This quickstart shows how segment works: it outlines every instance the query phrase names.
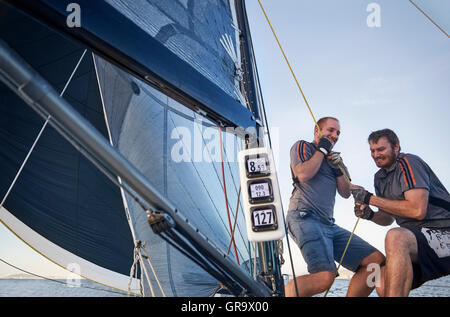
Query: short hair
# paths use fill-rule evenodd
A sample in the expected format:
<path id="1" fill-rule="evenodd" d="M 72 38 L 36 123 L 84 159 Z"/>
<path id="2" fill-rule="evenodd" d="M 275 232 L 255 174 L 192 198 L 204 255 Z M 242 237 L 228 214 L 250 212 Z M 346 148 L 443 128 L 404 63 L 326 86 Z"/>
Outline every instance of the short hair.
<path id="1" fill-rule="evenodd" d="M 395 132 L 389 129 L 383 129 L 381 130 L 375 131 L 370 134 L 368 138 L 368 142 L 370 143 L 371 141 L 375 143 L 378 143 L 379 139 L 383 137 L 385 137 L 391 145 L 393 148 L 398 144 L 400 148 L 400 142 L 398 137 L 395 133 Z"/>
<path id="2" fill-rule="evenodd" d="M 337 121 L 338 122 L 340 121 L 337 118 L 328 116 L 329 117 L 324 117 L 320 118 L 317 122 L 317 124 L 321 129 L 323 125 L 328 119 L 332 119 Z"/>

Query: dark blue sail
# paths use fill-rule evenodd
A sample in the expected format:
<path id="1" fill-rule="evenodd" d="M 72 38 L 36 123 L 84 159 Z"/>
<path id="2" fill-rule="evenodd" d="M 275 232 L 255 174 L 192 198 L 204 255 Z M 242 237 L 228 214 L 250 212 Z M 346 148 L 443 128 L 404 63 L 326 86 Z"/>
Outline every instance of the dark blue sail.
<path id="1" fill-rule="evenodd" d="M 242 207 L 240 203 L 237 152 L 245 147 L 244 141 L 236 131 L 219 129 L 222 123 L 229 126 L 256 127 L 258 116 L 252 107 L 243 82 L 249 75 L 241 76 L 241 40 L 234 1 L 144 1 L 131 3 L 126 1 L 80 2 L 82 27 L 71 29 L 66 26 L 67 1 L 13 1 L 12 5 L 1 2 L 1 13 L 8 18 L 1 20 L 0 37 L 59 92 L 68 86 L 62 97 L 96 128 L 177 210 L 195 230 L 220 252 L 236 263 L 250 276 L 254 274 L 256 250 L 247 240 Z M 107 285 L 126 290 L 130 274 L 136 266 L 141 268 L 135 276 L 143 283 L 145 295 L 190 296 L 210 296 L 219 285 L 217 277 L 154 233 L 148 223 L 148 215 L 129 188 L 125 191 L 109 180 L 50 126 L 44 131 L 5 203 L 0 219 L 35 249 L 59 265 L 78 263 L 81 267 L 81 275 Z M 1 167 L 7 177 L 2 178 L 0 189 L 6 192 L 45 121 L 5 86 L 1 84 L 0 108 L 3 112 Z M 141 258 L 136 259 L 136 250 L 141 250 Z M 233 240 L 231 236 L 232 225 L 236 228 Z"/>
<path id="2" fill-rule="evenodd" d="M 128 223 L 125 215 L 119 189 L 55 130 L 48 126 L 44 131 L 22 172 L 3 205 L 10 213 L 27 227 L 71 254 L 82 258 L 96 266 L 127 276 L 133 261 L 133 242 Z M 62 91 L 75 67 L 82 57 L 85 48 L 35 21 L 19 11 L 1 3 L 0 36 L 59 91 Z M 3 175 L 0 181 L 0 193 L 3 198 L 44 123 L 43 118 L 37 114 L 4 85 L 0 84 L 0 109 L 1 113 L 0 144 L 0 167 Z M 92 57 L 88 52 L 83 58 L 64 94 L 64 98 L 69 102 L 107 138 L 107 130 Z M 52 249 L 48 254 L 39 247 L 41 242 L 29 241 L 29 232 L 16 228 L 15 233 L 49 258 L 55 261 Z M 80 274 L 89 276 L 87 271 Z M 68 263 L 57 263 L 64 266 Z M 76 261 L 75 257 L 70 260 Z"/>

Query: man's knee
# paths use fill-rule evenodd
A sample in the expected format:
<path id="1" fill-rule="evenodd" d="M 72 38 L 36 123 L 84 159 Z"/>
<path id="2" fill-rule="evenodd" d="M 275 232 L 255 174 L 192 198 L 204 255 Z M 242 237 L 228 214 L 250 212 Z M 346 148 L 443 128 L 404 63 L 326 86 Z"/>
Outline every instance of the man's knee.
<path id="1" fill-rule="evenodd" d="M 404 228 L 396 228 L 389 230 L 386 236 L 385 241 L 385 249 L 387 254 L 394 253 L 398 252 L 402 250 L 406 251 L 410 251 L 410 248 L 414 245 L 415 241 L 415 237 L 413 233 L 409 230 Z"/>
<path id="2" fill-rule="evenodd" d="M 315 273 L 318 283 L 320 286 L 319 288 L 322 290 L 327 290 L 333 283 L 336 276 L 336 273 L 334 272 L 325 271 L 321 272 Z"/>

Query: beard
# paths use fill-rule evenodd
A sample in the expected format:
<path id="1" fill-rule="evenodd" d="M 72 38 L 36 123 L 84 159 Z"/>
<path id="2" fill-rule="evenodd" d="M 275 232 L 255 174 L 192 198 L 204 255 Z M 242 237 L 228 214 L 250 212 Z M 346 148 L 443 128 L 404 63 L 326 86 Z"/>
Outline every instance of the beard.
<path id="1" fill-rule="evenodd" d="M 394 151 L 392 149 L 392 151 L 383 156 L 378 157 L 375 159 L 374 159 L 377 166 L 377 167 L 386 169 L 390 169 L 394 164 L 396 160 L 397 157 Z"/>

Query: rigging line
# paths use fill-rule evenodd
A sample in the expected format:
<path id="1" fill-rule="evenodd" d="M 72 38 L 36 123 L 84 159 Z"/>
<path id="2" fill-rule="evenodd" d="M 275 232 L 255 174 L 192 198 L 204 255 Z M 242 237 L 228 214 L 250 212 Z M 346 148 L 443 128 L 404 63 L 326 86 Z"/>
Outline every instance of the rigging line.
<path id="1" fill-rule="evenodd" d="M 448 37 L 450 37 L 448 33 L 442 28 L 429 16 L 418 6 L 411 0 L 409 0 L 422 14 L 426 17 L 441 31 Z"/>
<path id="2" fill-rule="evenodd" d="M 59 125 L 59 123 L 53 120 L 47 121 L 73 146 L 80 152 L 95 166 L 111 181 L 117 186 L 122 189 L 129 194 L 138 205 L 145 211 L 149 209 L 144 204 L 133 192 L 124 185 L 117 180 L 115 175 L 105 167 L 91 154 L 72 136 L 65 129 Z M 30 101 L 31 108 L 35 110 L 38 114 L 45 118 L 47 117 L 51 119 L 51 116 L 47 115 L 45 111 L 34 101 Z M 32 246 L 25 241 L 12 230 L 8 226 L 8 229 L 16 235 L 22 241 L 29 246 L 35 251 L 57 265 L 65 269 L 66 268 L 57 263 L 43 254 L 37 250 Z M 20 90 L 24 87 L 19 87 L 7 78 L 5 84 L 13 90 Z M 94 280 L 90 281 L 103 285 L 103 284 Z M 105 285 L 106 286 L 110 287 L 111 286 Z"/>
<path id="3" fill-rule="evenodd" d="M 14 178 L 11 184 L 3 198 L 0 204 L 0 207 L 4 205 L 5 202 L 11 191 L 15 185 L 20 175 L 35 147 L 51 118 L 51 116 L 49 115 L 44 123 L 42 127 L 34 141 L 32 145 Z M 64 87 L 60 94 L 61 98 L 62 97 L 66 90 L 73 77 L 79 66 L 87 50 L 86 48 L 83 53 L 71 74 Z M 24 87 L 20 87 L 21 90 Z"/>
<path id="4" fill-rule="evenodd" d="M 235 183 L 234 178 L 230 165 L 230 159 L 227 157 L 228 161 L 228 165 L 230 170 L 230 174 L 233 180 L 232 184 L 233 184 L 236 191 L 237 193 L 238 189 L 236 187 L 236 181 Z M 213 165 L 213 168 L 214 170 L 220 185 L 223 189 L 223 185 L 221 181 L 220 180 L 219 172 L 217 170 L 215 165 Z M 212 156 L 211 158 L 211 153 L 209 149 L 208 148 L 208 146 L 205 141 L 202 134 L 202 139 L 203 145 L 209 150 L 207 152 L 211 160 L 212 162 L 213 160 Z M 242 240 L 245 240 L 243 236 L 242 232 L 240 229 L 238 230 L 240 237 L 241 235 Z M 224 150 L 225 156 L 228 156 L 226 150 L 221 145 L 221 149 L 223 148 Z M 219 133 L 221 133 L 220 131 L 219 129 Z M 241 253 L 239 249 L 239 253 Z M 223 163 L 223 158 L 222 161 Z"/>
<path id="5" fill-rule="evenodd" d="M 216 264 L 210 262 L 208 263 L 206 258 L 187 242 L 173 231 L 171 232 L 169 231 L 164 233 L 164 236 L 161 232 L 160 237 L 187 258 L 191 260 L 206 272 L 219 281 L 226 283 L 225 281 L 233 281 L 226 272 L 222 271 Z"/>
<path id="6" fill-rule="evenodd" d="M 140 246 L 138 246 L 136 251 L 137 257 L 138 257 L 141 269 L 141 289 L 144 293 L 145 292 L 144 288 L 142 284 L 142 277 L 143 273 L 145 274 L 147 281 L 150 287 L 151 292 L 153 297 L 155 297 L 155 295 L 153 287 L 146 268 L 142 256 L 140 252 Z M 152 268 L 151 262 L 149 262 L 152 269 L 153 271 L 153 266 Z M 156 278 L 157 278 L 156 274 L 154 273 Z"/>
<path id="7" fill-rule="evenodd" d="M 138 253 L 137 247 L 135 247 L 133 251 L 133 263 L 130 269 L 130 272 L 128 284 L 128 296 L 130 295 L 131 291 L 131 284 L 133 279 L 133 275 L 136 282 L 136 284 L 138 280 L 137 275 L 138 269 L 137 271 L 137 266 L 138 260 L 140 264 L 140 259 Z M 154 298 L 153 287 L 152 289 L 152 285 L 149 281 L 149 285 Z M 143 288 L 141 284 L 140 288 L 141 296 L 143 296 Z M 142 268 L 141 270 L 141 276 L 142 274 Z M 142 277 L 141 280 L 142 282 Z"/>
<path id="8" fill-rule="evenodd" d="M 237 217 L 239 208 L 240 200 L 241 187 L 239 187 L 239 191 L 238 196 L 236 209 L 234 223 L 233 228 L 231 234 L 232 237 L 234 237 L 234 234 L 237 222 Z M 233 240 L 231 237 L 226 254 L 228 256 L 231 249 L 231 245 L 232 245 Z M 211 297 L 215 295 L 221 287 L 221 285 L 219 285 L 212 295 L 211 296 Z"/>
<path id="9" fill-rule="evenodd" d="M 186 253 L 186 251 L 178 250 L 187 256 L 187 257 L 192 259 L 198 264 L 207 272 L 214 276 L 218 280 L 224 283 L 228 283 L 227 287 L 231 289 L 236 287 L 228 282 L 230 281 L 237 285 L 241 288 L 240 284 L 235 282 L 236 280 L 236 276 L 227 271 L 222 268 L 222 266 L 214 261 L 210 261 L 208 253 L 206 255 L 202 253 L 201 246 L 194 240 L 190 236 L 183 237 L 185 236 L 185 232 L 183 228 L 180 228 L 177 232 L 173 230 L 169 230 L 166 234 L 172 233 L 177 238 L 176 234 L 182 238 L 178 238 L 179 242 L 178 243 L 188 250 L 191 250 L 192 255 Z M 197 255 L 197 258 L 192 258 L 194 254 Z M 201 262 L 200 265 L 198 261 L 202 261 Z M 225 254 L 222 255 L 226 258 Z M 203 267 L 201 264 L 203 262 Z"/>
<path id="10" fill-rule="evenodd" d="M 214 207 L 217 214 L 224 227 L 226 227 L 226 225 L 223 220 L 220 213 L 219 214 L 219 210 L 211 196 L 197 168 L 193 161 L 191 160 L 190 162 L 195 170 L 197 175 L 198 175 L 200 181 L 205 189 L 206 192 L 211 202 Z M 220 186 L 223 187 L 222 182 L 220 182 L 220 177 L 216 168 L 215 165 L 212 165 Z M 176 130 L 178 128 L 177 127 L 170 112 L 169 113 L 169 117 L 171 118 L 172 122 L 175 127 Z M 207 148 L 207 146 L 203 137 L 202 135 L 202 141 L 206 148 Z M 210 151 L 207 151 L 207 152 L 211 159 L 212 162 L 213 160 Z M 239 233 L 242 238 L 242 233 L 239 229 Z M 205 220 L 211 228 L 211 225 Z M 183 188 L 185 188 L 184 184 L 183 186 L 182 184 Z M 216 246 L 217 249 L 221 249 L 219 248 Z"/>
<path id="11" fill-rule="evenodd" d="M 96 167 L 114 184 L 123 190 L 130 195 L 137 204 L 145 211 L 149 209 L 149 207 L 145 206 L 143 202 L 139 199 L 138 195 L 134 193 L 123 184 L 118 181 L 115 175 L 104 166 L 86 149 L 69 133 L 61 126 L 60 126 L 58 122 L 51 120 L 50 123 L 56 131 L 62 135 L 76 150 L 80 152 Z M 39 105 L 33 102 L 30 106 L 41 116 L 45 117 L 46 115 Z"/>
<path id="12" fill-rule="evenodd" d="M 223 220 L 220 213 L 218 208 L 215 203 L 202 178 L 196 166 L 192 160 L 190 162 L 194 169 L 198 177 L 204 188 L 207 195 L 208 195 L 209 199 L 214 207 L 214 209 L 224 227 L 226 227 L 226 225 Z M 185 191 L 189 196 L 194 203 L 194 200 L 189 193 L 189 192 L 185 187 L 181 181 L 180 183 Z M 214 165 L 213 164 L 213 168 L 216 175 L 219 181 L 220 186 L 222 186 L 218 173 Z M 201 213 L 202 217 L 211 229 L 213 228 L 206 218 L 205 218 L 203 214 Z M 169 116 L 175 128 L 176 130 L 177 128 L 170 112 L 169 111 Z M 202 135 L 202 140 L 204 145 L 206 145 L 203 137 Z M 183 145 L 185 145 L 182 139 Z M 177 175 L 178 174 L 176 172 L 175 175 Z M 177 177 L 179 180 L 178 175 Z"/>
<path id="13" fill-rule="evenodd" d="M 304 94 L 302 89 L 293 70 L 281 44 L 267 15 L 262 5 L 260 0 L 258 0 L 258 2 L 268 23 L 271 30 L 281 51 L 288 66 L 294 79 L 301 94 L 310 113 L 318 130 L 320 136 L 324 136 L 319 125 Z M 345 177 L 348 183 L 351 184 L 351 182 L 347 174 L 346 173 L 343 169 L 341 165 L 338 165 L 339 168 Z"/>
<path id="14" fill-rule="evenodd" d="M 166 297 L 166 295 L 161 284 L 157 275 L 151 262 L 149 255 L 146 250 L 144 246 L 142 246 L 142 250 L 144 251 L 145 255 L 153 273 L 153 275 L 154 275 L 161 292 L 163 295 L 163 297 Z"/>
<path id="15" fill-rule="evenodd" d="M 155 297 L 155 295 L 151 281 L 147 271 L 147 269 L 144 262 L 143 257 L 140 251 L 140 247 L 137 252 L 138 252 L 138 255 L 141 268 L 141 288 L 144 293 L 145 289 L 144 291 L 143 280 L 143 274 L 145 274 L 146 278 L 151 290 L 152 296 Z M 147 255 L 147 258 L 148 262 L 157 281 L 161 291 L 165 298 L 165 294 L 159 282 L 158 276 L 157 275 L 153 268 L 153 266 Z"/>
<path id="16" fill-rule="evenodd" d="M 254 280 L 258 279 L 257 278 L 257 272 L 256 274 L 257 268 L 257 263 L 258 253 L 259 251 L 257 247 L 257 243 L 255 241 L 254 243 L 254 258 L 253 262 L 254 268 L 253 272 L 254 274 Z"/>
<path id="17" fill-rule="evenodd" d="M 127 218 L 129 222 L 130 229 L 133 239 L 135 246 L 135 250 L 138 254 L 141 267 L 141 281 L 140 279 L 141 287 L 141 292 L 144 292 L 143 281 L 142 275 L 145 273 L 146 278 L 153 296 L 154 296 L 154 293 L 152 285 L 146 269 L 140 249 L 143 249 L 146 254 L 148 262 L 150 266 L 160 288 L 161 292 L 165 298 L 164 290 L 162 288 L 157 275 L 153 268 L 153 266 L 147 253 L 143 245 L 140 241 L 137 241 L 133 224 L 130 216 L 127 207 L 126 197 L 122 188 L 121 187 L 121 192 L 123 196 L 125 211 L 127 214 Z M 105 121 L 111 146 L 113 146 L 113 141 L 105 105 L 100 81 L 94 53 L 92 53 L 92 58 L 96 75 L 98 88 L 102 105 Z M 117 175 L 117 181 L 122 184 L 122 179 Z M 128 286 L 130 292 L 130 284 Z M 130 281 L 131 283 L 131 274 L 130 276 Z M 135 264 L 133 262 L 133 267 Z"/>
<path id="18" fill-rule="evenodd" d="M 224 146 L 223 148 L 224 154 L 227 159 L 227 163 L 228 167 L 232 180 L 232 184 L 234 185 L 234 189 L 238 192 L 237 195 L 238 207 L 237 205 L 236 210 L 235 214 L 236 214 L 239 207 L 240 202 L 239 204 L 240 199 L 239 197 L 241 189 L 241 187 L 239 184 L 239 189 L 236 188 L 236 182 L 233 174 L 233 170 L 231 165 L 230 162 L 231 161 L 229 158 L 226 150 Z M 242 235 L 242 231 L 237 223 L 237 215 L 235 215 L 235 223 L 233 227 L 233 232 L 235 232 L 235 228 L 237 224 L 237 226 L 240 237 L 241 235 L 242 240 L 245 240 Z M 246 251 L 250 252 L 249 250 Z"/>
<path id="19" fill-rule="evenodd" d="M 307 100 L 299 83 L 293 70 L 285 53 L 281 45 L 269 19 L 262 5 L 260 0 L 258 0 L 258 2 L 268 23 L 271 30 L 281 51 L 288 66 L 300 92 L 306 104 L 320 134 L 321 136 L 322 134 L 321 130 L 316 120 Z"/>
<path id="20" fill-rule="evenodd" d="M 24 273 L 40 278 L 50 281 L 69 286 L 73 286 L 69 283 L 65 282 L 36 274 L 23 269 L 16 266 L 0 258 L 0 261 L 7 265 Z M 78 286 L 84 288 L 113 293 L 122 295 L 126 295 L 126 293 L 112 290 L 96 288 L 83 285 Z"/>
<path id="21" fill-rule="evenodd" d="M 237 264 L 240 265 L 236 246 L 234 238 L 234 235 L 232 231 L 233 230 L 232 228 L 230 214 L 228 205 L 228 201 L 226 189 L 225 174 L 224 174 L 223 153 L 222 146 L 223 148 L 222 137 L 222 128 L 219 126 L 220 145 L 221 163 L 222 172 L 223 188 L 227 213 L 228 220 L 231 238 L 231 239 L 235 253 Z"/>
<path id="22" fill-rule="evenodd" d="M 237 222 L 237 215 L 238 215 L 240 199 L 241 187 L 239 187 L 239 191 L 238 196 L 236 209 L 234 223 L 232 231 L 232 236 L 234 236 L 234 234 Z M 232 241 L 231 239 L 227 250 L 227 255 L 229 254 L 231 247 Z"/>
<path id="23" fill-rule="evenodd" d="M 280 43 L 272 25 L 268 17 L 260 0 L 258 2 L 268 23 L 271 30 L 282 53 L 287 64 L 303 98 L 314 121 L 320 135 L 321 137 L 323 134 L 320 127 L 317 122 L 307 100 L 291 66 L 287 57 Z M 351 187 L 352 184 L 347 174 L 342 167 L 340 163 L 338 166 L 340 170 Z M 343 259 L 346 253 L 347 249 L 346 248 L 341 258 L 340 266 Z M 359 217 L 358 216 L 353 232 L 354 232 L 359 221 Z M 352 233 L 347 243 L 347 247 L 348 246 L 353 235 Z"/>
<path id="24" fill-rule="evenodd" d="M 118 182 L 115 175 L 110 171 L 108 171 L 106 167 L 102 166 L 100 162 L 97 162 L 97 159 L 91 154 L 74 138 L 62 127 L 55 121 L 51 119 L 50 123 L 55 129 L 59 133 L 73 146 L 80 152 L 95 166 L 111 181 L 117 186 L 122 189 L 130 195 L 133 199 L 144 211 L 148 210 L 148 209 L 135 193 L 134 193 L 124 185 Z M 33 247 L 16 234 L 12 229 L 7 228 L 12 232 L 20 239 L 38 253 L 57 265 L 65 269 L 66 268 L 57 263 L 40 252 Z M 42 110 L 40 106 L 36 102 L 31 102 L 30 105 L 37 113 L 43 117 L 46 117 L 46 112 Z M 110 287 L 110 286 L 104 284 L 94 280 L 90 280 L 93 282 Z M 11 89 L 15 89 L 15 86 L 11 86 Z"/>

